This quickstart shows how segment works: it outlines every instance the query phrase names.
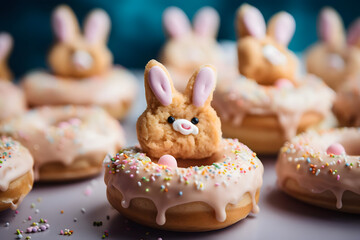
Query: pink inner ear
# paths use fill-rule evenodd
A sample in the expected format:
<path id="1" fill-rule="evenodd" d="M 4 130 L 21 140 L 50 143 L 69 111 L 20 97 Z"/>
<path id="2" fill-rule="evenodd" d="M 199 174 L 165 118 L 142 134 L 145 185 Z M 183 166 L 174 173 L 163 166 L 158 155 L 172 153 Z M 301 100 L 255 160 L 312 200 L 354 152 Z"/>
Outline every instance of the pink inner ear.
<path id="1" fill-rule="evenodd" d="M 55 34 L 59 41 L 64 42 L 68 41 L 69 40 L 73 37 L 72 35 L 74 31 L 74 27 L 72 21 L 72 17 L 69 13 L 67 9 L 61 8 L 55 11 L 52 18 L 52 24 Z"/>
<path id="2" fill-rule="evenodd" d="M 158 100 L 163 106 L 167 106 L 171 104 L 172 102 L 172 92 L 170 83 L 166 74 L 162 68 L 158 66 L 155 66 L 150 69 L 149 74 L 149 85 L 151 89 L 155 96 Z"/>
<path id="3" fill-rule="evenodd" d="M 8 55 L 10 50 L 12 46 L 13 41 L 11 36 L 9 34 L 5 33 L 0 33 L 0 59 L 2 59 Z"/>
<path id="4" fill-rule="evenodd" d="M 215 74 L 213 70 L 209 67 L 206 67 L 201 69 L 196 78 L 193 91 L 193 95 L 192 100 L 193 104 L 197 107 L 199 107 L 203 106 L 205 102 L 213 91 L 216 79 L 215 78 Z"/>
<path id="5" fill-rule="evenodd" d="M 360 19 L 357 19 L 350 27 L 348 31 L 348 34 L 347 41 L 349 45 L 354 45 L 360 38 Z"/>
<path id="6" fill-rule="evenodd" d="M 108 16 L 105 12 L 101 10 L 97 10 L 90 15 L 85 25 L 84 30 L 85 39 L 91 44 L 96 43 L 105 39 L 108 33 L 110 26 L 110 21 Z"/>
<path id="7" fill-rule="evenodd" d="M 282 13 L 278 18 L 276 21 L 275 32 L 275 39 L 281 44 L 287 46 L 289 43 L 294 34 L 295 30 L 295 21 L 293 17 L 290 14 L 286 13 Z"/>
<path id="8" fill-rule="evenodd" d="M 244 14 L 243 19 L 245 25 L 250 35 L 256 38 L 261 39 L 265 37 L 266 31 L 266 26 L 265 21 L 261 13 L 257 8 L 253 7 L 248 7 L 248 8 Z"/>
<path id="9" fill-rule="evenodd" d="M 212 8 L 210 7 L 203 7 L 196 16 L 194 22 L 194 29 L 195 33 L 201 36 L 206 37 L 215 37 L 217 33 L 219 25 L 219 21 L 220 22 L 218 13 Z"/>
<path id="10" fill-rule="evenodd" d="M 189 21 L 187 17 L 184 12 L 180 9 L 176 7 L 170 7 L 165 10 L 165 11 L 163 15 L 163 22 L 166 32 L 173 38 L 177 38 L 181 37 L 185 35 L 191 31 L 191 26 Z"/>
<path id="11" fill-rule="evenodd" d="M 319 35 L 322 40 L 323 41 L 329 43 L 331 40 L 333 32 L 332 31 L 332 27 L 333 29 L 336 25 L 336 21 L 338 21 L 337 16 L 332 10 L 326 9 L 320 13 L 320 14 L 318 26 Z"/>

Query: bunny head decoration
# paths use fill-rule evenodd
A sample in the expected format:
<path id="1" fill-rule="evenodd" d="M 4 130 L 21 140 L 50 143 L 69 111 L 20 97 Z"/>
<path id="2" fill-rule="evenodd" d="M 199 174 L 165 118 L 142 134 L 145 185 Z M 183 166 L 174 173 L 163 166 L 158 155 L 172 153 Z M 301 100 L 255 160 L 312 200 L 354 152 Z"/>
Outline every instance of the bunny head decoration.
<path id="1" fill-rule="evenodd" d="M 355 75 L 360 67 L 360 19 L 356 20 L 350 27 L 346 38 L 344 26 L 341 17 L 333 8 L 326 7 L 321 10 L 318 19 L 318 25 L 317 25 L 320 42 L 313 46 L 309 49 L 306 58 L 306 63 L 308 71 L 322 78 L 328 85 L 334 89 L 336 89 L 348 78 Z"/>
<path id="2" fill-rule="evenodd" d="M 293 36 L 295 29 L 295 22 L 292 16 L 285 12 L 281 12 L 273 16 L 269 22 L 267 31 L 265 21 L 260 11 L 256 8 L 247 4 L 244 4 L 238 9 L 236 22 L 238 35 L 240 38 L 238 41 L 238 50 L 239 70 L 241 74 L 256 81 L 260 84 L 265 85 L 273 85 L 279 79 L 287 79 L 296 84 L 296 76 L 298 69 L 298 61 L 294 54 L 288 50 L 287 46 Z"/>
<path id="3" fill-rule="evenodd" d="M 164 155 L 169 154 L 176 158 L 183 159 L 201 159 L 211 156 L 219 150 L 221 139 L 221 125 L 215 111 L 210 104 L 215 87 L 216 79 L 216 73 L 213 67 L 209 65 L 205 65 L 196 70 L 190 79 L 183 94 L 174 89 L 172 80 L 166 68 L 162 64 L 152 59 L 146 66 L 145 71 L 145 88 L 147 108 L 137 121 L 137 136 L 142 149 L 151 157 L 159 158 Z"/>
<path id="4" fill-rule="evenodd" d="M 55 9 L 52 15 L 52 24 L 56 39 L 56 41 L 51 49 L 48 57 L 48 61 L 52 69 L 55 74 L 64 77 L 83 78 L 101 74 L 105 72 L 111 67 L 113 59 L 112 55 L 106 45 L 110 27 L 110 19 L 106 12 L 99 9 L 93 10 L 88 16 L 85 21 L 83 35 L 81 32 L 76 17 L 71 9 L 68 6 L 62 5 Z"/>
<path id="5" fill-rule="evenodd" d="M 2 32 L 1 34 L 0 32 L 0 80 L 6 80 L 8 81 L 12 79 L 12 74 L 8 66 L 7 61 L 13 45 L 13 40 L 11 36 L 7 33 Z"/>
<path id="6" fill-rule="evenodd" d="M 160 56 L 161 60 L 171 73 L 176 72 L 183 72 L 186 77 L 190 75 L 199 67 L 204 64 L 216 64 L 221 54 L 220 49 L 217 43 L 216 38 L 219 26 L 219 15 L 213 8 L 205 7 L 199 10 L 194 17 L 192 28 L 190 21 L 182 10 L 176 7 L 168 7 L 163 14 L 163 23 L 165 31 L 168 36 L 168 40 L 163 48 Z"/>

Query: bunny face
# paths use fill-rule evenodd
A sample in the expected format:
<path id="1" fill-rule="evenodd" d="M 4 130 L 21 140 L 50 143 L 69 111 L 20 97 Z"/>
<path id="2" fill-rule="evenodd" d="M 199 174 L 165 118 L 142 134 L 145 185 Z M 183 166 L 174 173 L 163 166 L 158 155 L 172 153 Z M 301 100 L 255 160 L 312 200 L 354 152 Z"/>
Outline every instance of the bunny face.
<path id="1" fill-rule="evenodd" d="M 194 18 L 194 26 L 192 27 L 189 20 L 185 14 L 181 9 L 175 7 L 171 7 L 166 9 L 163 15 L 163 24 L 169 39 L 163 49 L 161 58 L 166 66 L 173 69 L 186 72 L 190 75 L 197 68 L 206 63 L 216 64 L 219 59 L 220 51 L 216 40 L 219 24 L 219 17 L 217 13 L 213 8 L 205 7 L 198 11 Z"/>
<path id="2" fill-rule="evenodd" d="M 13 40 L 11 36 L 7 33 L 0 33 L 0 80 L 11 80 L 12 78 L 12 74 L 8 67 L 7 62 L 7 60 L 13 45 Z"/>
<path id="3" fill-rule="evenodd" d="M 288 50 L 287 46 L 293 35 L 295 30 L 295 22 L 292 16 L 285 12 L 281 12 L 276 15 L 270 20 L 267 32 L 266 31 L 266 25 L 262 15 L 259 10 L 247 4 L 243 4 L 239 9 L 237 15 L 237 29 L 240 39 L 238 43 L 239 72 L 249 78 L 256 80 L 259 84 L 270 85 L 274 84 L 279 78 L 285 78 L 295 82 L 298 61 L 293 53 Z"/>
<path id="4" fill-rule="evenodd" d="M 346 38 L 342 20 L 339 15 L 334 9 L 326 7 L 320 13 L 318 20 L 318 34 L 321 42 L 312 47 L 308 52 L 306 58 L 307 68 L 309 72 L 317 75 L 323 79 L 330 87 L 337 89 L 345 79 L 357 73 L 360 66 L 360 20 L 355 21 L 350 27 Z"/>
<path id="5" fill-rule="evenodd" d="M 152 157 L 159 158 L 165 154 L 169 154 L 180 159 L 199 159 L 211 156 L 218 151 L 221 140 L 221 131 L 220 121 L 210 104 L 215 86 L 215 82 L 216 78 L 214 69 L 210 66 L 205 66 L 196 71 L 190 79 L 184 94 L 180 93 L 174 89 L 172 81 L 169 74 L 164 66 L 152 59 L 147 65 L 145 71 L 145 87 L 147 104 L 147 108 L 143 114 L 139 117 L 137 124 L 137 133 L 139 142 L 143 150 Z"/>
<path id="6" fill-rule="evenodd" d="M 112 55 L 106 45 L 107 38 L 110 27 L 110 20 L 107 14 L 102 10 L 95 10 L 86 18 L 84 29 L 84 36 L 81 35 L 75 15 L 69 7 L 65 6 L 58 6 L 55 10 L 52 16 L 52 22 L 57 41 L 50 51 L 48 60 L 51 67 L 55 74 L 65 77 L 83 78 L 101 74 L 110 68 L 112 64 Z"/>

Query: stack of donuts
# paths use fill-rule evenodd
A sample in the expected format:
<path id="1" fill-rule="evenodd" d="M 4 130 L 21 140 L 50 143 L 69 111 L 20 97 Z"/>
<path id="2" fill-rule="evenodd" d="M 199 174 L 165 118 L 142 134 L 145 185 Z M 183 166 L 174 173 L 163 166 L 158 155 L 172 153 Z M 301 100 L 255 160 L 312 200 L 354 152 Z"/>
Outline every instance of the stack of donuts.
<path id="1" fill-rule="evenodd" d="M 276 166 L 279 187 L 289 195 L 311 204 L 342 211 L 360 213 L 359 158 L 360 128 L 360 22 L 356 21 L 349 29 L 347 38 L 339 14 L 331 8 L 324 8 L 319 15 L 318 26 L 320 42 L 309 48 L 305 58 L 308 72 L 300 71 L 302 62 L 288 47 L 296 28 L 295 20 L 288 12 L 278 12 L 266 23 L 260 11 L 251 5 L 242 4 L 236 14 L 236 32 L 238 39 L 233 51 L 238 58 L 230 62 L 226 50 L 215 40 L 221 22 L 218 13 L 210 7 L 201 8 L 194 17 L 193 27 L 183 11 L 175 6 L 165 9 L 163 16 L 163 27 L 168 38 L 159 55 L 163 64 L 155 60 L 149 60 L 144 72 L 144 84 L 147 107 L 137 120 L 136 131 L 139 145 L 126 148 L 124 132 L 118 120 L 127 115 L 137 93 L 137 81 L 131 72 L 120 66 L 114 66 L 112 54 L 106 45 L 111 23 L 107 13 L 99 9 L 93 10 L 84 21 L 84 27 L 81 31 L 75 15 L 68 6 L 62 5 L 55 9 L 51 18 L 55 39 L 48 56 L 49 70 L 33 70 L 20 80 L 20 87 L 12 83 L 12 75 L 6 63 L 14 41 L 8 33 L 0 33 L 0 211 L 9 208 L 15 209 L 32 187 L 35 181 L 71 181 L 98 175 L 105 169 L 104 177 L 109 203 L 122 214 L 133 221 L 156 228 L 178 231 L 208 231 L 226 227 L 247 217 L 251 212 L 257 213 L 264 168 L 257 155 L 278 155 Z M 337 117 L 339 129 L 326 123 L 333 113 Z"/>

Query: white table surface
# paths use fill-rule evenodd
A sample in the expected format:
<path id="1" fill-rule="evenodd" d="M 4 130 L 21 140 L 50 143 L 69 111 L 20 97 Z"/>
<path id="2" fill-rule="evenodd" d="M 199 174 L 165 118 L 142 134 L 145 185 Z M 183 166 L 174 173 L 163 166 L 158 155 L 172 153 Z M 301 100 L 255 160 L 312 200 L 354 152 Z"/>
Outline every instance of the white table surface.
<path id="1" fill-rule="evenodd" d="M 360 215 L 347 214 L 324 209 L 308 205 L 293 199 L 280 191 L 276 185 L 276 178 L 274 166 L 275 158 L 260 158 L 265 166 L 264 182 L 259 200 L 260 214 L 252 215 L 228 228 L 215 231 L 200 233 L 183 233 L 162 231 L 142 226 L 127 220 L 111 207 L 106 198 L 106 189 L 102 175 L 92 179 L 58 184 L 35 184 L 33 189 L 24 200 L 17 210 L 17 214 L 12 209 L 0 213 L 0 240 L 16 239 L 16 228 L 25 231 L 34 221 L 38 221 L 42 218 L 47 219 L 50 225 L 49 229 L 43 232 L 22 235 L 24 240 L 27 235 L 36 240 L 52 239 L 101 239 L 104 231 L 108 231 L 110 236 L 104 239 L 204 239 L 208 240 L 213 239 L 303 239 L 345 240 L 360 239 Z M 142 73 L 137 74 L 141 87 L 137 101 L 129 117 L 122 122 L 127 134 L 127 145 L 131 146 L 137 143 L 135 126 L 137 118 L 145 108 L 145 100 L 142 79 Z M 75 232 L 70 236 L 60 236 L 60 230 L 69 229 Z M 102 226 L 93 226 L 93 221 L 102 221 Z M 84 213 L 80 212 L 83 207 L 87 211 Z M 34 209 L 30 206 L 35 203 Z M 27 220 L 30 215 L 32 220 Z M 75 217 L 78 222 L 73 222 Z M 9 227 L 5 226 L 8 221 Z"/>

